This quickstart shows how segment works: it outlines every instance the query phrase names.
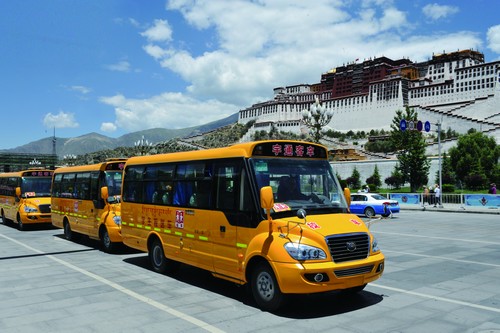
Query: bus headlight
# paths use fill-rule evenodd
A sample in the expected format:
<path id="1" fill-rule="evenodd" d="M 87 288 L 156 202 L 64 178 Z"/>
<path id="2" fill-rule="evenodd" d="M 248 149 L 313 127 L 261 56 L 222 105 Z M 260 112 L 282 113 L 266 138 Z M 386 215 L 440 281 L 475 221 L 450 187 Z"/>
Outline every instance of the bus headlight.
<path id="1" fill-rule="evenodd" d="M 296 243 L 289 242 L 284 245 L 285 248 L 288 253 L 293 259 L 301 261 L 306 260 L 317 260 L 326 259 L 326 254 L 322 249 L 308 245 Z"/>
<path id="2" fill-rule="evenodd" d="M 114 217 L 113 215 L 113 220 L 115 224 L 119 226 L 120 224 L 121 226 L 121 216 L 115 215 Z"/>
<path id="3" fill-rule="evenodd" d="M 24 206 L 24 212 L 27 213 L 34 213 L 38 211 L 39 210 L 35 207 L 29 206 Z"/>
<path id="4" fill-rule="evenodd" d="M 372 248 L 372 252 L 379 252 L 380 250 L 380 248 L 379 248 L 377 239 L 374 237 L 373 236 Z"/>

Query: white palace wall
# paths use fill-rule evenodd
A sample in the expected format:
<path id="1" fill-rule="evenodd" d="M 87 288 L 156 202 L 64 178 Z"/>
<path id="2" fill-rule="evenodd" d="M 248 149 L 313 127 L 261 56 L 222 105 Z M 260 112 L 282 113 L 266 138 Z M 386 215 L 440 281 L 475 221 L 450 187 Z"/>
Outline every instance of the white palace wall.
<path id="1" fill-rule="evenodd" d="M 343 179 L 350 178 L 355 167 L 360 174 L 360 180 L 362 185 L 366 184 L 366 179 L 374 174 L 375 166 L 377 166 L 380 177 L 382 183 L 382 187 L 388 187 L 385 183 L 385 179 L 391 176 L 398 161 L 397 159 L 393 159 L 389 160 L 371 160 L 357 161 L 335 162 L 330 162 L 335 172 Z M 439 157 L 429 157 L 430 167 L 428 175 L 429 181 L 429 185 L 435 184 L 436 176 L 439 169 Z"/>

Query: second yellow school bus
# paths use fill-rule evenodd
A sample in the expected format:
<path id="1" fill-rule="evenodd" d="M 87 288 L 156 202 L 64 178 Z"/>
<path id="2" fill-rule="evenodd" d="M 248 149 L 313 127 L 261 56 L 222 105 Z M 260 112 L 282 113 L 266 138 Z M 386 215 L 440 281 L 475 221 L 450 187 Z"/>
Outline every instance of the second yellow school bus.
<path id="1" fill-rule="evenodd" d="M 348 203 L 328 160 L 326 147 L 312 143 L 295 141 L 262 141 L 234 145 L 223 148 L 128 158 L 125 167 L 122 194 L 122 241 L 130 247 L 148 252 L 151 265 L 158 273 L 173 270 L 180 262 L 208 270 L 215 276 L 240 284 L 248 284 L 256 302 L 262 309 L 272 311 L 280 307 L 288 294 L 303 294 L 343 290 L 356 293 L 381 276 L 384 268 L 384 258 L 375 239 L 361 219 L 349 212 Z"/>
<path id="2" fill-rule="evenodd" d="M 53 170 L 41 169 L 32 169 L 15 172 L 0 173 L 0 204 L 1 216 L 4 224 L 11 220 L 17 224 L 19 230 L 24 230 L 26 225 L 51 223 L 51 202 L 50 198 L 51 184 Z"/>
<path id="3" fill-rule="evenodd" d="M 64 229 L 65 238 L 71 240 L 78 235 L 86 235 L 91 238 L 100 240 L 103 250 L 107 252 L 113 251 L 116 244 L 122 242 L 121 233 L 120 200 L 122 176 L 125 159 L 111 159 L 105 162 L 89 165 L 62 167 L 55 169 L 52 184 L 52 225 Z"/>

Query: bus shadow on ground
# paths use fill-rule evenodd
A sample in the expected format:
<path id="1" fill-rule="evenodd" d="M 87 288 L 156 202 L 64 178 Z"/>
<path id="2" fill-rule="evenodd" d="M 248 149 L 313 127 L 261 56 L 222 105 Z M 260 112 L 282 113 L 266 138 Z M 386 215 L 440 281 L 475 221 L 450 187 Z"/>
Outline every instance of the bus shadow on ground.
<path id="1" fill-rule="evenodd" d="M 57 229 L 50 223 L 38 223 L 34 224 L 24 224 L 23 226 L 23 230 L 20 232 L 26 232 L 35 231 L 46 230 Z M 18 229 L 19 228 L 17 223 L 12 221 L 6 221 L 4 222 L 0 217 L 0 225 L 2 224 L 6 226 L 14 229 Z"/>
<path id="2" fill-rule="evenodd" d="M 383 296 L 365 290 L 356 294 L 349 294 L 339 291 L 335 291 L 326 293 L 299 295 L 292 295 L 288 296 L 287 303 L 279 310 L 272 313 L 278 316 L 294 319 L 311 319 L 332 316 L 355 311 L 378 304 L 383 300 Z M 210 272 L 188 265 L 181 265 L 178 271 L 172 274 L 165 274 L 165 276 L 187 284 L 213 292 L 226 297 L 231 298 L 251 307 L 258 308 L 258 306 L 253 299 L 251 294 L 246 286 L 242 286 L 214 277 Z M 137 256 L 124 259 L 124 262 L 152 271 L 147 254 L 144 256 Z"/>
<path id="3" fill-rule="evenodd" d="M 54 234 L 53 237 L 56 237 L 66 241 L 74 243 L 83 246 L 91 248 L 94 250 L 99 250 L 104 252 L 101 245 L 99 241 L 91 238 L 86 235 L 81 234 L 76 236 L 71 240 L 66 240 L 64 234 Z M 144 253 L 143 252 L 133 249 L 121 243 L 117 243 L 115 247 L 112 252 L 106 254 L 113 255 L 124 255 L 131 254 Z M 56 228 L 54 229 L 61 230 L 63 229 Z"/>

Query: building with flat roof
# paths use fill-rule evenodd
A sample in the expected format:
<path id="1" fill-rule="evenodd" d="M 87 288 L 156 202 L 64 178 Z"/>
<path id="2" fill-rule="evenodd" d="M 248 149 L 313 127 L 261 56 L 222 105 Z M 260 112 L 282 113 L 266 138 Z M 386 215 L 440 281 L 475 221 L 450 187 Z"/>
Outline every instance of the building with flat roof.
<path id="1" fill-rule="evenodd" d="M 390 126 L 397 110 L 403 110 L 408 106 L 417 112 L 420 120 L 431 122 L 431 132 L 436 130 L 435 124 L 440 123 L 443 130 L 450 128 L 459 133 L 466 133 L 471 127 L 494 137 L 500 144 L 500 61 L 485 63 L 483 53 L 472 50 L 462 50 L 450 53 L 434 54 L 430 60 L 416 63 L 408 59 L 393 60 L 386 57 L 381 57 L 352 63 L 335 68 L 321 75 L 320 82 L 312 84 L 301 84 L 274 89 L 274 98 L 239 111 L 239 123 L 245 124 L 251 121 L 255 122 L 243 140 L 250 140 L 255 131 L 269 130 L 274 124 L 279 130 L 299 134 L 309 131 L 302 121 L 302 111 L 310 108 L 316 98 L 327 108 L 333 111 L 333 118 L 328 126 L 337 131 L 369 131 L 373 129 L 390 130 Z"/>

